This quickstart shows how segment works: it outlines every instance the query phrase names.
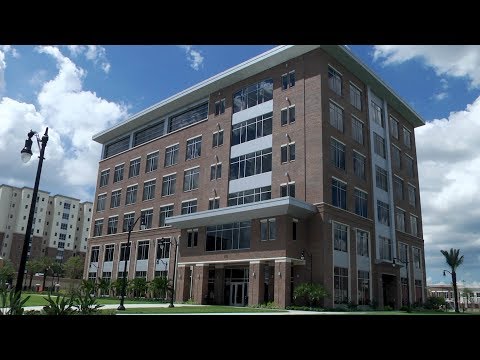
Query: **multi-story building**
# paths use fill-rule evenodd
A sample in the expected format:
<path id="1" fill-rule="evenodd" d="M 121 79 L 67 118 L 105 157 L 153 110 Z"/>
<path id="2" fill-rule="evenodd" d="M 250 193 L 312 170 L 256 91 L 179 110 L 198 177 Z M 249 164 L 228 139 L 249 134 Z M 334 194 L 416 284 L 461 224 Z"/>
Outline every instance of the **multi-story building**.
<path id="1" fill-rule="evenodd" d="M 33 222 L 31 241 L 28 254 L 29 258 L 36 258 L 44 256 L 48 256 L 60 261 L 66 261 L 69 257 L 79 255 L 84 256 L 86 252 L 86 245 L 91 219 L 93 203 L 89 202 L 82 202 L 78 199 L 60 195 L 50 196 L 48 192 L 39 190 L 37 196 L 35 214 Z M 20 261 L 30 209 L 33 189 L 25 187 L 19 188 L 7 185 L 0 185 L 0 254 L 3 258 L 10 259 L 17 268 Z"/>
<path id="2" fill-rule="evenodd" d="M 461 283 L 457 283 L 457 292 L 459 307 L 464 309 L 467 308 L 480 309 L 480 287 L 468 287 Z M 445 301 L 450 304 L 452 309 L 454 306 L 454 291 L 452 285 L 438 284 L 434 284 L 430 285 L 427 285 L 428 296 L 442 297 L 445 298 Z"/>
<path id="3" fill-rule="evenodd" d="M 115 279 L 123 275 L 124 261 L 128 261 L 128 278 L 143 277 L 150 280 L 167 270 L 170 278 L 176 273 L 176 301 L 191 299 L 198 303 L 245 305 L 273 301 L 282 307 L 290 305 L 296 284 L 310 281 L 324 285 L 330 294 L 324 306 L 346 303 L 389 305 L 398 308 L 408 295 L 411 302 L 423 302 L 425 295 L 425 265 L 414 128 L 425 124 L 419 115 L 344 46 L 279 46 L 187 89 L 94 136 L 93 140 L 103 144 L 99 165 L 92 230 L 88 245 L 89 262 L 85 269 L 85 277 Z M 141 216 L 145 219 L 145 230 L 137 224 L 131 235 L 132 252 L 126 247 L 128 226 Z M 160 245 L 170 238 L 170 252 Z M 177 272 L 173 272 L 174 260 L 178 260 Z"/>

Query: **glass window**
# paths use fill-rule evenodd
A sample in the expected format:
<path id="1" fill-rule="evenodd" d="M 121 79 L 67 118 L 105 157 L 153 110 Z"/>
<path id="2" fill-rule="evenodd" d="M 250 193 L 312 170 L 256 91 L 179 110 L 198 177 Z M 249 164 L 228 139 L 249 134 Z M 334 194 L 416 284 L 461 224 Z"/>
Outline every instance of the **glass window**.
<path id="1" fill-rule="evenodd" d="M 273 79 L 267 79 L 257 83 L 249 86 L 237 92 L 233 95 L 233 113 L 255 106 L 259 104 L 273 99 Z"/>
<path id="2" fill-rule="evenodd" d="M 210 226 L 206 228 L 206 251 L 234 250 L 239 249 L 246 249 L 250 248 L 251 234 L 251 224 L 250 220 L 245 222 L 239 222 L 214 226 Z"/>
<path id="3" fill-rule="evenodd" d="M 366 218 L 368 217 L 367 214 L 368 205 L 367 200 L 367 193 L 357 189 L 354 190 L 355 202 L 355 212 L 356 214 Z"/>
<path id="4" fill-rule="evenodd" d="M 170 175 L 164 176 L 162 182 L 162 196 L 167 196 L 175 194 L 176 176 L 176 174 L 172 174 Z"/>
<path id="5" fill-rule="evenodd" d="M 410 215 L 410 232 L 413 236 L 417 236 L 418 234 L 418 228 L 417 221 L 417 217 L 413 215 Z"/>
<path id="6" fill-rule="evenodd" d="M 328 70 L 328 72 L 329 88 L 333 91 L 339 95 L 342 95 L 342 77 L 340 73 L 331 67 L 329 65 Z"/>
<path id="7" fill-rule="evenodd" d="M 181 213 L 182 215 L 186 214 L 195 213 L 197 210 L 197 200 L 195 199 L 193 200 L 182 202 L 182 208 Z"/>
<path id="8" fill-rule="evenodd" d="M 115 208 L 120 206 L 121 194 L 121 188 L 120 190 L 112 191 L 111 197 L 111 201 L 110 208 Z"/>
<path id="9" fill-rule="evenodd" d="M 198 229 L 191 229 L 187 230 L 187 247 L 196 247 L 198 244 Z"/>
<path id="10" fill-rule="evenodd" d="M 105 205 L 107 194 L 100 194 L 102 195 L 98 195 L 97 200 L 97 212 L 105 210 Z M 68 219 L 68 214 L 66 214 L 66 219 Z M 65 215 L 64 213 L 63 216 Z M 65 218 L 64 216 L 63 218 Z"/>
<path id="11" fill-rule="evenodd" d="M 380 244 L 380 258 L 384 260 L 392 260 L 392 243 L 391 239 L 381 236 L 379 236 L 380 241 L 379 246 Z"/>
<path id="12" fill-rule="evenodd" d="M 179 129 L 195 123 L 199 122 L 208 118 L 208 102 L 206 102 L 182 113 L 169 118 L 169 133 Z"/>
<path id="13" fill-rule="evenodd" d="M 198 136 L 197 138 L 191 139 L 187 141 L 186 156 L 186 160 L 193 159 L 198 157 L 201 156 L 201 148 L 202 136 Z"/>
<path id="14" fill-rule="evenodd" d="M 378 220 L 380 223 L 385 225 L 390 226 L 390 222 L 389 205 L 379 200 L 377 200 L 377 210 Z"/>
<path id="15" fill-rule="evenodd" d="M 288 73 L 283 75 L 282 75 L 281 79 L 282 83 L 282 90 L 286 90 L 287 88 L 295 86 L 295 71 L 292 71 Z"/>
<path id="16" fill-rule="evenodd" d="M 390 132 L 391 136 L 398 140 L 399 138 L 399 130 L 398 132 L 399 124 L 397 120 L 396 120 L 392 117 L 390 117 Z"/>
<path id="17" fill-rule="evenodd" d="M 156 179 L 145 182 L 144 181 L 143 196 L 143 200 L 150 200 L 155 198 L 155 195 Z"/>
<path id="18" fill-rule="evenodd" d="M 214 198 L 209 199 L 208 211 L 209 210 L 215 209 L 219 208 L 219 204 L 220 198 L 218 197 Z"/>
<path id="19" fill-rule="evenodd" d="M 385 170 L 376 165 L 376 187 L 377 187 L 387 192 L 388 192 L 388 172 Z"/>
<path id="20" fill-rule="evenodd" d="M 333 223 L 334 229 L 334 250 L 336 250 L 344 252 L 348 252 L 347 247 L 347 242 L 348 226 L 337 223 Z"/>
<path id="21" fill-rule="evenodd" d="M 354 172 L 356 176 L 362 179 L 365 179 L 365 164 L 366 158 L 362 155 L 354 151 L 353 154 L 353 162 Z"/>
<path id="22" fill-rule="evenodd" d="M 113 216 L 115 217 L 110 217 L 108 220 L 108 225 L 107 234 L 115 234 L 117 233 L 118 223 L 118 216 Z"/>
<path id="23" fill-rule="evenodd" d="M 105 146 L 104 157 L 105 158 L 115 155 L 126 150 L 128 150 L 130 143 L 130 136 L 126 137 Z"/>
<path id="24" fill-rule="evenodd" d="M 227 206 L 233 206 L 260 201 L 267 200 L 271 199 L 271 186 L 267 186 L 238 192 L 230 193 L 228 197 L 228 201 Z"/>
<path id="25" fill-rule="evenodd" d="M 145 229 L 149 229 L 152 228 L 153 213 L 153 209 L 147 209 L 149 210 L 145 210 L 141 211 L 141 216 L 143 220 L 143 223 L 145 227 Z"/>
<path id="26" fill-rule="evenodd" d="M 165 156 L 164 167 L 166 167 L 174 165 L 178 163 L 179 144 L 175 144 L 175 145 L 170 146 L 165 149 Z"/>
<path id="27" fill-rule="evenodd" d="M 166 218 L 173 216 L 174 205 L 169 205 L 165 206 L 161 206 L 160 208 L 159 217 L 159 227 L 163 227 L 172 226 L 166 224 L 165 221 Z"/>
<path id="28" fill-rule="evenodd" d="M 412 178 L 414 177 L 414 170 L 413 159 L 406 155 L 405 155 L 404 159 L 405 159 L 406 168 L 408 176 Z"/>
<path id="29" fill-rule="evenodd" d="M 108 244 L 110 245 L 106 245 L 105 248 L 104 260 L 105 262 L 109 262 L 113 261 L 114 255 L 114 250 L 115 246 L 112 244 Z"/>
<path id="30" fill-rule="evenodd" d="M 395 176 L 394 176 L 393 180 L 394 190 L 394 194 L 396 199 L 404 200 L 402 199 L 404 198 L 403 191 L 403 180 Z"/>
<path id="31" fill-rule="evenodd" d="M 361 305 L 369 305 L 370 303 L 370 283 L 369 272 L 367 271 L 358 270 L 358 304 Z"/>
<path id="32" fill-rule="evenodd" d="M 199 179 L 199 167 L 196 168 L 187 170 L 184 171 L 184 182 L 183 191 L 189 191 L 193 190 L 198 189 Z"/>
<path id="33" fill-rule="evenodd" d="M 344 117 L 343 113 L 343 109 L 331 102 L 330 103 L 330 124 L 338 130 L 343 133 L 344 129 L 344 120 L 343 122 Z"/>
<path id="34" fill-rule="evenodd" d="M 147 155 L 146 161 L 146 165 L 145 172 L 147 173 L 156 170 L 158 167 L 158 161 L 159 153 L 157 150 L 157 152 L 150 154 Z"/>
<path id="35" fill-rule="evenodd" d="M 143 130 L 139 131 L 134 134 L 133 146 L 137 146 L 164 135 L 165 133 L 165 120 L 162 120 L 156 124 L 152 125 Z"/>
<path id="36" fill-rule="evenodd" d="M 404 144 L 407 148 L 411 148 L 411 132 L 407 129 L 404 126 L 403 131 L 403 136 Z"/>
<path id="37" fill-rule="evenodd" d="M 368 257 L 369 257 L 369 248 L 368 241 L 369 235 L 368 237 L 368 232 L 360 230 L 356 230 L 357 250 L 357 255 Z"/>
<path id="38" fill-rule="evenodd" d="M 345 170 L 345 145 L 332 138 L 331 139 L 331 144 L 330 148 L 331 158 L 331 163 L 337 167 L 337 168 Z"/>
<path id="39" fill-rule="evenodd" d="M 138 185 L 134 185 L 127 187 L 126 198 L 126 205 L 133 204 L 136 202 L 137 193 Z"/>
<path id="40" fill-rule="evenodd" d="M 123 232 L 128 232 L 130 224 L 131 225 L 133 225 L 134 221 L 135 213 L 127 213 L 129 214 L 124 214 L 123 225 Z"/>
<path id="41" fill-rule="evenodd" d="M 90 262 L 97 263 L 99 259 L 99 246 L 92 246 L 91 251 Z"/>
<path id="42" fill-rule="evenodd" d="M 120 165 L 115 166 L 114 174 L 114 178 L 113 183 L 118 182 L 123 180 L 124 170 L 124 164 L 120 164 Z"/>
<path id="43" fill-rule="evenodd" d="M 222 168 L 222 164 L 220 163 L 215 164 L 211 165 L 210 178 L 211 182 L 213 180 L 220 179 L 221 177 Z"/>
<path id="44" fill-rule="evenodd" d="M 381 136 L 374 132 L 374 150 L 376 154 L 384 158 L 386 158 L 385 140 Z"/>
<path id="45" fill-rule="evenodd" d="M 394 167 L 398 169 L 401 169 L 401 153 L 399 149 L 395 146 L 392 146 L 392 162 Z"/>
<path id="46" fill-rule="evenodd" d="M 350 101 L 351 105 L 352 105 L 359 110 L 362 110 L 362 103 L 361 99 L 362 99 L 361 91 L 355 86 L 351 84 L 350 85 Z"/>
<path id="47" fill-rule="evenodd" d="M 352 136 L 354 140 L 360 144 L 364 144 L 364 136 L 363 123 L 357 119 L 353 117 L 352 118 Z"/>
<path id="48" fill-rule="evenodd" d="M 337 304 L 348 303 L 349 298 L 348 293 L 348 281 L 349 283 L 348 274 L 348 268 L 334 267 L 334 303 Z"/>
<path id="49" fill-rule="evenodd" d="M 260 220 L 260 225 L 261 239 L 262 241 L 271 240 L 275 240 L 276 236 L 276 222 L 274 218 L 270 219 L 268 219 Z"/>
<path id="50" fill-rule="evenodd" d="M 103 223 L 103 219 L 97 219 L 99 220 L 95 220 L 94 227 L 94 237 L 96 236 L 100 236 L 102 235 Z"/>
<path id="51" fill-rule="evenodd" d="M 149 248 L 149 241 L 147 240 L 145 241 L 140 241 L 138 242 L 137 255 L 137 260 L 148 260 Z"/>
<path id="52" fill-rule="evenodd" d="M 413 186 L 409 184 L 408 185 L 408 196 L 409 204 L 414 207 L 416 206 L 416 188 Z"/>
<path id="53" fill-rule="evenodd" d="M 371 117 L 373 121 L 382 127 L 384 127 L 383 112 L 382 107 L 378 105 L 373 101 L 371 101 L 372 108 Z"/>
<path id="54" fill-rule="evenodd" d="M 233 125 L 232 130 L 232 146 L 247 142 L 252 140 L 272 134 L 272 119 L 273 113 L 269 112 L 260 116 L 247 120 L 237 124 Z"/>
<path id="55" fill-rule="evenodd" d="M 214 132 L 213 134 L 212 147 L 214 148 L 223 145 L 223 138 L 224 130 L 219 130 L 221 131 Z"/>
<path id="56" fill-rule="evenodd" d="M 218 100 L 220 101 L 215 102 L 215 116 L 222 114 L 225 112 L 225 99 Z"/>
<path id="57" fill-rule="evenodd" d="M 344 183 L 336 179 L 332 178 L 332 205 L 346 210 L 346 183 Z"/>
<path id="58" fill-rule="evenodd" d="M 271 171 L 272 167 L 272 148 L 262 150 L 258 151 L 230 159 L 230 179 L 228 180 L 233 180 L 254 175 Z"/>
<path id="59" fill-rule="evenodd" d="M 416 269 L 420 269 L 421 267 L 421 250 L 418 248 L 413 247 L 413 255 L 414 265 Z"/>
<path id="60" fill-rule="evenodd" d="M 405 232 L 405 211 L 402 210 L 397 208 L 396 211 L 396 229 L 400 231 Z"/>
<path id="61" fill-rule="evenodd" d="M 139 158 L 130 161 L 129 172 L 129 178 L 134 177 L 139 175 L 140 169 L 140 163 L 141 159 Z"/>
<path id="62" fill-rule="evenodd" d="M 107 185 L 108 184 L 109 174 L 110 170 L 108 169 L 102 171 L 100 177 L 100 182 L 99 187 L 102 187 Z"/>
<path id="63" fill-rule="evenodd" d="M 280 187 L 280 196 L 283 197 L 289 196 L 294 197 L 295 197 L 295 182 L 291 182 L 287 184 L 281 184 Z"/>

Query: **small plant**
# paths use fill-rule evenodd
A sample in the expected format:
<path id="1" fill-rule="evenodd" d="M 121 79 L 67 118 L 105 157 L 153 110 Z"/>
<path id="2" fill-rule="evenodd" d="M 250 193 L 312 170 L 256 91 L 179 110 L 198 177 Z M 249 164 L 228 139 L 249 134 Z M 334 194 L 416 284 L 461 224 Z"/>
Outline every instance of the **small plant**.
<path id="1" fill-rule="evenodd" d="M 88 292 L 86 291 L 82 291 L 75 297 L 74 301 L 75 305 L 73 306 L 76 306 L 80 314 L 85 315 L 90 315 L 95 313 L 99 311 L 97 310 L 105 305 L 98 304 L 97 299 Z"/>
<path id="2" fill-rule="evenodd" d="M 326 290 L 322 285 L 309 283 L 303 283 L 299 285 L 294 289 L 294 295 L 293 297 L 295 301 L 301 299 L 310 307 L 317 305 L 320 300 L 328 296 L 328 292 Z"/>
<path id="3" fill-rule="evenodd" d="M 393 311 L 393 308 L 391 306 L 387 305 L 385 306 L 384 306 L 383 310 L 386 311 Z"/>
<path id="4" fill-rule="evenodd" d="M 22 315 L 24 311 L 23 307 L 30 297 L 30 296 L 25 297 L 22 301 L 21 297 L 21 293 L 17 292 L 13 289 L 9 290 L 3 289 L 5 288 L 0 288 L 0 315 Z"/>
<path id="5" fill-rule="evenodd" d="M 75 309 L 73 309 L 73 297 L 57 296 L 55 301 L 52 299 L 50 294 L 48 294 L 48 298 L 44 298 L 49 304 L 49 305 L 42 307 L 46 315 L 71 315 L 75 313 Z"/>

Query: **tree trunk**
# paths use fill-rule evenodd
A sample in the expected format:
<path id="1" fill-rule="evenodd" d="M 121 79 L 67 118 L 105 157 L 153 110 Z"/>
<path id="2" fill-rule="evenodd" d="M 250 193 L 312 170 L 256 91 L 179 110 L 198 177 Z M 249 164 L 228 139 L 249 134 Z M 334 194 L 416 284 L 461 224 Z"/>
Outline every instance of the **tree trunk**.
<path id="1" fill-rule="evenodd" d="M 30 276 L 29 285 L 29 289 L 31 292 L 33 278 L 34 274 L 35 273 L 31 273 Z"/>
<path id="2" fill-rule="evenodd" d="M 455 310 L 456 313 L 459 313 L 458 296 L 457 284 L 456 279 L 456 272 L 454 271 L 452 271 L 452 280 L 454 292 L 454 296 Z"/>
<path id="3" fill-rule="evenodd" d="M 46 270 L 44 271 L 43 280 L 42 291 L 46 291 L 43 289 L 45 289 L 46 277 L 47 275 Z"/>

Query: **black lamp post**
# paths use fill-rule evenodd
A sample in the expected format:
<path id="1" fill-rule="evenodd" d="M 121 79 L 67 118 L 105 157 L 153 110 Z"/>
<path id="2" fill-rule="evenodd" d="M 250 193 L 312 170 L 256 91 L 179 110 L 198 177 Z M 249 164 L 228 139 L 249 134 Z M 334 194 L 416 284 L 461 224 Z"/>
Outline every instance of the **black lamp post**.
<path id="1" fill-rule="evenodd" d="M 405 261 L 400 260 L 402 259 L 393 258 L 393 260 L 392 265 L 395 266 L 397 261 L 401 263 L 405 264 L 406 268 L 406 273 L 407 291 L 407 307 L 409 310 L 410 312 L 410 293 L 409 274 L 409 270 L 408 265 L 409 263 L 408 258 L 408 254 L 405 259 Z"/>
<path id="2" fill-rule="evenodd" d="M 23 282 L 27 258 L 28 249 L 30 241 L 37 197 L 45 150 L 48 140 L 48 127 L 47 127 L 41 141 L 37 132 L 31 131 L 27 134 L 28 138 L 25 142 L 25 146 L 21 151 L 21 158 L 24 163 L 28 162 L 33 154 L 31 149 L 33 142 L 31 138 L 35 135 L 37 139 L 37 143 L 40 149 L 39 161 L 36 176 L 29 214 L 23 246 L 15 288 L 15 293 L 21 293 Z"/>
<path id="3" fill-rule="evenodd" d="M 310 262 L 310 284 L 312 284 L 313 274 L 313 258 L 312 253 L 307 252 L 306 250 L 302 250 L 302 252 L 300 258 L 301 260 L 305 260 L 305 255 L 309 256 Z"/>
<path id="4" fill-rule="evenodd" d="M 128 235 L 126 248 L 125 252 L 126 252 L 128 248 L 129 257 L 128 255 L 128 261 L 131 259 L 130 242 L 131 233 L 138 220 L 142 219 L 140 227 L 143 230 L 145 227 L 144 218 L 141 214 L 133 223 L 134 224 L 129 223 L 128 228 Z M 124 303 L 125 294 L 126 290 L 126 280 L 127 264 L 127 260 L 125 255 L 124 262 L 124 269 L 123 273 L 122 280 L 121 299 L 120 304 L 117 310 L 125 310 Z"/>
<path id="5" fill-rule="evenodd" d="M 164 250 L 163 249 L 166 244 L 170 244 L 175 246 L 175 251 L 173 271 L 172 286 L 169 308 L 173 308 L 174 307 L 175 287 L 175 276 L 176 272 L 177 260 L 178 243 L 173 237 L 170 239 L 166 238 L 168 239 L 162 238 L 160 241 L 160 249 Z M 170 248 L 171 250 L 171 245 Z"/>

